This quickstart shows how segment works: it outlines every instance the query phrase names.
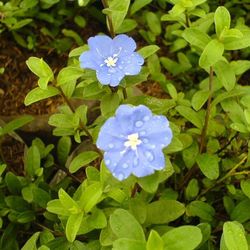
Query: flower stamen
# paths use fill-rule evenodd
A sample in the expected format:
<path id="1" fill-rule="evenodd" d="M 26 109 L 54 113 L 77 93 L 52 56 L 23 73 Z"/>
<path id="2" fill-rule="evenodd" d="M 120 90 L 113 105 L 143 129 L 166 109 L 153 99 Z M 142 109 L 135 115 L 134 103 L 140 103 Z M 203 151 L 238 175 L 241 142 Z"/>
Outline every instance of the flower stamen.
<path id="1" fill-rule="evenodd" d="M 137 146 L 141 144 L 142 142 L 139 138 L 139 137 L 138 133 L 134 133 L 127 136 L 127 138 L 128 139 L 124 144 L 125 147 L 131 147 L 131 149 L 136 151 L 137 150 Z"/>
<path id="2" fill-rule="evenodd" d="M 106 59 L 104 61 L 108 67 L 115 67 L 116 65 L 116 61 L 117 63 L 118 58 L 114 56 L 112 58 L 111 56 Z"/>

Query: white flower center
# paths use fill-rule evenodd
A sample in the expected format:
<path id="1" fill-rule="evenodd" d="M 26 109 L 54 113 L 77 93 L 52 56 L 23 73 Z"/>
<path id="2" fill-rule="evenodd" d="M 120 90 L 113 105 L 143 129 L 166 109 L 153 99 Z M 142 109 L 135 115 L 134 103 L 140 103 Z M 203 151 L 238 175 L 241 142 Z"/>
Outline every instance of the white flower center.
<path id="1" fill-rule="evenodd" d="M 136 133 L 128 135 L 127 139 L 128 139 L 124 144 L 125 147 L 131 147 L 132 150 L 137 150 L 137 146 L 141 144 L 142 142 L 139 138 L 139 137 L 138 133 Z"/>
<path id="2" fill-rule="evenodd" d="M 115 54 L 114 56 L 113 54 L 113 57 L 111 57 L 111 56 L 104 60 L 104 61 L 108 67 L 115 67 L 116 65 L 116 63 L 118 59 Z"/>

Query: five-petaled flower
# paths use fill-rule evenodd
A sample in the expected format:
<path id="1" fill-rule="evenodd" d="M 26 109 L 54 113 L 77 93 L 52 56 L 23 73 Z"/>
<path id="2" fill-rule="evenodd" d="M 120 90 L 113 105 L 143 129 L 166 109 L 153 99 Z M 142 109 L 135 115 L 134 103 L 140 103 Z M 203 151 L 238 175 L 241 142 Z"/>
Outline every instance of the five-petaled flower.
<path id="1" fill-rule="evenodd" d="M 136 106 L 126 105 L 121 105 L 117 110 L 115 116 L 108 119 L 101 128 L 97 141 L 97 147 L 104 151 L 104 160 L 105 164 L 111 172 L 117 179 L 122 180 L 126 179 L 131 174 L 140 177 L 146 176 L 152 174 L 156 170 L 162 170 L 165 166 L 165 159 L 162 150 L 165 147 L 172 141 L 172 132 L 169 126 L 169 123 L 166 117 L 161 115 L 153 115 L 150 109 L 143 105 Z"/>
<path id="2" fill-rule="evenodd" d="M 79 59 L 81 67 L 95 70 L 97 78 L 101 84 L 106 85 L 114 86 L 118 86 L 121 80 L 127 75 L 136 75 L 140 73 L 141 67 L 144 62 L 144 59 L 138 53 L 134 52 L 136 48 L 136 44 L 134 40 L 130 37 L 126 35 L 122 34 L 117 36 L 113 39 L 105 35 L 99 35 L 89 38 L 88 41 L 89 51 L 82 53 Z"/>

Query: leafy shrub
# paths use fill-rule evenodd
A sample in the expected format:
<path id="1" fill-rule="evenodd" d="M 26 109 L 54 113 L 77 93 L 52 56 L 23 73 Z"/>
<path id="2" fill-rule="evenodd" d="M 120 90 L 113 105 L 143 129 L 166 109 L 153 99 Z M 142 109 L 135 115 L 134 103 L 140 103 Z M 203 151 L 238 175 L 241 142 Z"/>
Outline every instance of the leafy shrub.
<path id="1" fill-rule="evenodd" d="M 247 250 L 250 245 L 250 190 L 249 171 L 250 89 L 243 76 L 249 74 L 250 64 L 249 57 L 250 36 L 248 4 L 230 0 L 220 7 L 212 1 L 200 0 L 142 1 L 116 0 L 108 1 L 102 0 L 111 38 L 102 36 L 100 42 L 92 38 L 85 44 L 70 51 L 67 65 L 56 75 L 43 58 L 31 57 L 27 60 L 27 66 L 38 78 L 38 86 L 29 92 L 24 102 L 29 105 L 52 96 L 61 95 L 66 103 L 59 107 L 59 112 L 50 116 L 49 124 L 54 127 L 53 135 L 59 138 L 57 144 L 45 145 L 41 139 L 35 138 L 30 146 L 26 147 L 24 158 L 25 176 L 18 176 L 9 171 L 5 163 L 1 163 L 0 222 L 3 232 L 0 243 L 0 249 L 45 249 L 160 250 L 188 250 L 196 249 Z M 158 83 L 167 94 L 167 98 L 157 98 L 138 92 L 138 86 L 145 84 L 147 80 Z M 127 32 L 142 42 L 137 52 L 126 39 L 124 47 L 115 47 L 115 39 Z M 30 121 L 31 117 L 23 117 L 1 127 L 0 136 L 10 133 Z M 161 133 L 153 142 L 163 144 L 157 152 L 152 149 L 152 143 L 145 142 L 141 132 Z M 162 123 L 146 127 L 147 119 L 141 119 L 147 111 L 152 120 L 162 119 Z M 118 56 L 116 49 L 120 52 L 125 48 L 131 52 L 126 58 L 124 67 L 118 67 L 123 58 Z M 76 107 L 72 104 L 71 99 L 82 99 L 84 103 Z M 125 152 L 132 152 L 133 156 L 125 158 L 119 150 L 125 147 Z M 88 8 L 92 8 L 92 1 L 78 1 Z M 126 73 L 131 55 L 137 58 L 130 62 L 134 67 Z M 139 160 L 141 164 L 131 167 L 133 160 Z M 126 176 L 118 173 L 122 168 L 127 169 Z M 162 149 L 165 159 L 164 166 L 157 163 L 162 163 Z M 148 150 L 141 152 L 141 145 Z M 156 157 L 157 164 L 150 163 Z"/>

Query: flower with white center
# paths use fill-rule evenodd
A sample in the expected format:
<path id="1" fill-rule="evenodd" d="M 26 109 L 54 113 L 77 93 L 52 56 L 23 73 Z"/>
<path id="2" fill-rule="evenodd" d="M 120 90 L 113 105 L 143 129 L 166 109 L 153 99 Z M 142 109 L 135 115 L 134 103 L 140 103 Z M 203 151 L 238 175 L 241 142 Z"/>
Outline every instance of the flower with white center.
<path id="1" fill-rule="evenodd" d="M 113 39 L 105 35 L 98 35 L 94 37 L 89 38 L 88 41 L 89 50 L 82 53 L 79 59 L 81 67 L 95 70 L 97 78 L 101 84 L 106 85 L 114 86 L 118 86 L 121 80 L 127 75 L 138 75 L 145 60 L 135 51 L 136 45 L 135 41 L 130 37 L 126 35 L 122 34 L 117 36 Z"/>
<path id="2" fill-rule="evenodd" d="M 117 110 L 115 116 L 108 119 L 102 127 L 99 133 L 97 141 L 97 147 L 104 151 L 104 161 L 106 165 L 111 172 L 117 179 L 121 180 L 125 179 L 132 174 L 138 177 L 142 177 L 153 174 L 155 170 L 162 170 L 165 166 L 165 160 L 162 149 L 171 143 L 172 137 L 172 132 L 169 126 L 169 123 L 166 117 L 161 115 L 153 115 L 149 108 L 143 105 L 136 106 L 126 105 L 121 105 Z"/>

